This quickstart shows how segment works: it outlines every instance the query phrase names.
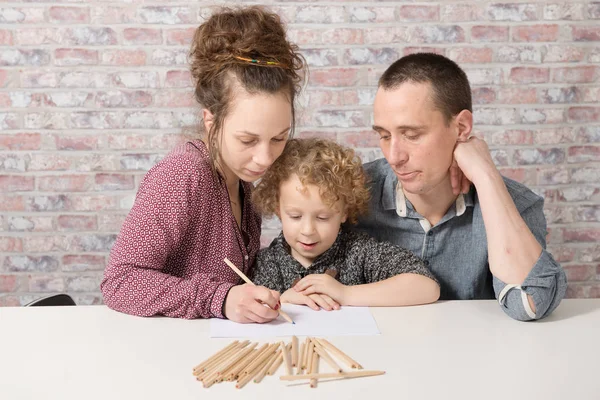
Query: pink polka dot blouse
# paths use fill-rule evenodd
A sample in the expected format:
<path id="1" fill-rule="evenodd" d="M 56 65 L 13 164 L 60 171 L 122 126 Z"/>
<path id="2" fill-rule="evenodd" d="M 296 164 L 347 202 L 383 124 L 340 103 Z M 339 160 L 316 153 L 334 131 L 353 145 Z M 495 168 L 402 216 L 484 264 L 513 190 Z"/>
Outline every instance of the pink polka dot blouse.
<path id="1" fill-rule="evenodd" d="M 179 146 L 149 171 L 141 183 L 133 206 L 125 221 L 113 247 L 101 286 L 105 304 L 116 311 L 141 316 L 163 315 L 190 319 L 218 317 L 224 318 L 223 305 L 229 289 L 240 282 L 239 278 L 222 260 L 227 257 L 248 275 L 260 246 L 261 218 L 250 203 L 252 184 L 242 181 L 244 203 L 241 232 L 231 210 L 226 186 L 212 173 L 207 149 L 201 141 L 191 141 Z"/>

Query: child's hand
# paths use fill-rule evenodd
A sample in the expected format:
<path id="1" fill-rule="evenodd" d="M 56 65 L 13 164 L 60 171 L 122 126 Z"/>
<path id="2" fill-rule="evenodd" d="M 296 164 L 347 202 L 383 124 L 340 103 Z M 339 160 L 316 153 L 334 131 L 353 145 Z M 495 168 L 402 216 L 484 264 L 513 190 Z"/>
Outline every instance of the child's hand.
<path id="1" fill-rule="evenodd" d="M 307 296 L 314 295 L 312 294 L 326 295 L 341 305 L 345 304 L 345 299 L 347 295 L 347 287 L 329 275 L 325 274 L 310 274 L 299 281 L 292 289 L 298 293 Z"/>
<path id="2" fill-rule="evenodd" d="M 312 309 L 318 311 L 322 308 L 328 311 L 340 309 L 340 305 L 335 301 L 326 295 L 320 294 L 313 294 L 306 296 L 297 292 L 293 288 L 289 289 L 281 295 L 281 302 L 302 305 L 306 305 Z"/>

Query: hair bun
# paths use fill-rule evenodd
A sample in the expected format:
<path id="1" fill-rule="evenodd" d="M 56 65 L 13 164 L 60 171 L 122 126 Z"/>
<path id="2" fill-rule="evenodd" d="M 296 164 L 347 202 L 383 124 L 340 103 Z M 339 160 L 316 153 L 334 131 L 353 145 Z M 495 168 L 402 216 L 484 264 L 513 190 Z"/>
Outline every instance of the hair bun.
<path id="1" fill-rule="evenodd" d="M 256 65 L 279 66 L 290 70 L 292 80 L 295 86 L 300 84 L 303 78 L 299 73 L 305 66 L 304 60 L 298 52 L 298 47 L 287 40 L 285 29 L 280 17 L 275 13 L 266 10 L 262 7 L 253 6 L 238 9 L 226 8 L 221 9 L 210 17 L 196 31 L 190 51 L 191 71 L 193 77 L 197 84 L 206 79 L 211 79 L 235 65 L 252 67 Z M 239 59 L 241 58 L 258 60 L 254 62 Z"/>

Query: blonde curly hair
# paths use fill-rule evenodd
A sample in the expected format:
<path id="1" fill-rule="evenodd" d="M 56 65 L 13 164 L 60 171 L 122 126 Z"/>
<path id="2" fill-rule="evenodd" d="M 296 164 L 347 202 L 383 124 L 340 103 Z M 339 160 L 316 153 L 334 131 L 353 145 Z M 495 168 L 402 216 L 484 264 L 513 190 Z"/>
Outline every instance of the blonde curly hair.
<path id="1" fill-rule="evenodd" d="M 342 200 L 347 208 L 347 220 L 351 223 L 356 223 L 359 216 L 367 213 L 369 198 L 369 192 L 366 186 L 366 178 L 361 161 L 352 149 L 340 145 L 332 141 L 313 138 L 315 139 L 292 139 L 288 141 L 282 154 L 270 167 L 260 181 L 254 191 L 252 199 L 257 210 L 266 216 L 277 215 L 279 210 L 279 193 L 281 184 L 288 180 L 293 175 L 297 175 L 303 185 L 316 185 L 319 189 L 323 202 L 329 206 L 333 206 L 337 201 Z"/>

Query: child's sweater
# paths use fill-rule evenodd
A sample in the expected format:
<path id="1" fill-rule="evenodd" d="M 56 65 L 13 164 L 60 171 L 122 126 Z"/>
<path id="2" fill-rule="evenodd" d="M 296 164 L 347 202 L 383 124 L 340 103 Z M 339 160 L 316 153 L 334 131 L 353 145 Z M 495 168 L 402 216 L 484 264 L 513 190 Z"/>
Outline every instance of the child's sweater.
<path id="1" fill-rule="evenodd" d="M 337 271 L 336 279 L 345 285 L 353 285 L 366 284 L 381 281 L 402 273 L 416 273 L 436 280 L 422 260 L 407 250 L 386 242 L 379 242 L 364 233 L 353 231 L 346 228 L 342 228 L 331 248 L 321 255 L 307 268 L 303 266 L 291 256 L 289 247 L 281 232 L 278 238 L 274 239 L 268 248 L 260 250 L 257 257 L 252 280 L 255 284 L 264 286 L 282 293 L 293 286 L 300 279 L 309 274 L 322 274 L 329 270 Z"/>

